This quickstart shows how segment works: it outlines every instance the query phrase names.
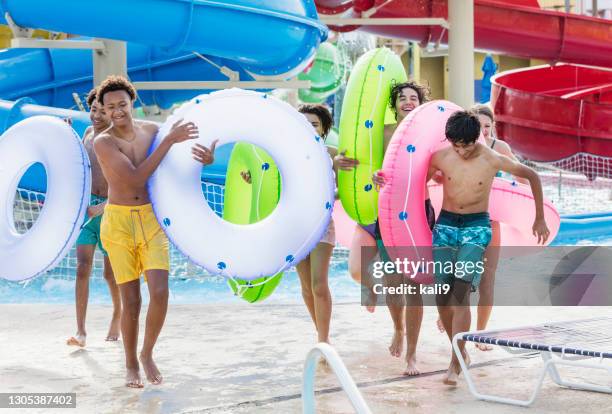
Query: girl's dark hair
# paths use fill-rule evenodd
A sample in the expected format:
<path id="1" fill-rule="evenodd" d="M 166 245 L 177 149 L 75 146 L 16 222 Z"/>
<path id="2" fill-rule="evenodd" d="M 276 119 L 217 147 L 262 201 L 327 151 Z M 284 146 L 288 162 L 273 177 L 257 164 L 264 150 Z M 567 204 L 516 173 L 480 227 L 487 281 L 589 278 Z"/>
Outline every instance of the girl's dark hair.
<path id="1" fill-rule="evenodd" d="M 476 142 L 480 134 L 480 123 L 477 115 L 472 111 L 464 111 L 455 112 L 447 121 L 445 131 L 446 138 L 454 144 L 461 144 L 468 145 Z"/>
<path id="2" fill-rule="evenodd" d="M 400 94 L 403 89 L 408 88 L 413 89 L 417 94 L 419 101 L 419 105 L 423 104 L 429 100 L 430 95 L 430 91 L 429 87 L 420 84 L 414 81 L 409 81 L 397 84 L 392 86 L 389 101 L 389 105 L 391 109 L 392 109 L 397 119 L 397 114 L 396 103 L 398 98 Z"/>
<path id="3" fill-rule="evenodd" d="M 100 85 L 97 93 L 99 102 L 104 104 L 104 95 L 110 92 L 122 90 L 126 92 L 129 96 L 132 102 L 136 99 L 137 94 L 136 90 L 132 84 L 129 80 L 122 76 L 111 75 L 104 80 Z"/>
<path id="4" fill-rule="evenodd" d="M 495 119 L 493 112 L 490 107 L 486 105 L 478 104 L 473 107 L 472 110 L 474 112 L 478 115 L 482 115 L 486 116 L 492 120 L 490 121 L 494 121 Z"/>
<path id="5" fill-rule="evenodd" d="M 333 125 L 333 119 L 331 114 L 327 107 L 323 105 L 319 104 L 302 104 L 298 109 L 299 112 L 305 114 L 305 113 L 312 114 L 318 117 L 321 123 L 322 128 L 323 132 L 323 138 L 326 138 Z"/>

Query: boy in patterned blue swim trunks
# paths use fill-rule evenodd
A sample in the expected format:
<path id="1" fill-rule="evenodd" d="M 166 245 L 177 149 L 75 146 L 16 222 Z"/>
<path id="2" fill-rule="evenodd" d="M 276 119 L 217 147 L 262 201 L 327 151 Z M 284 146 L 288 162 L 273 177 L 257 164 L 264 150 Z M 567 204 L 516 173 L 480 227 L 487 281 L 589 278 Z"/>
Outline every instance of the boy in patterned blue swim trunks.
<path id="1" fill-rule="evenodd" d="M 76 246 L 87 245 L 94 245 L 98 247 L 105 258 L 108 256 L 102 245 L 100 237 L 100 226 L 102 215 L 91 216 L 87 213 L 87 218 L 83 226 L 76 242 Z M 100 206 L 102 204 L 106 202 L 106 198 L 91 194 L 89 207 L 99 206 L 99 208 L 103 210 L 104 206 Z"/>
<path id="2" fill-rule="evenodd" d="M 443 201 L 442 210 L 433 230 L 432 242 L 436 283 L 449 285 L 450 291 L 444 295 L 438 295 L 437 303 L 441 321 L 451 341 L 455 334 L 469 330 L 471 321 L 469 295 L 478 287 L 484 268 L 483 258 L 484 252 L 491 239 L 491 229 L 488 211 L 489 197 L 493 180 L 499 170 L 528 180 L 535 200 L 536 218 L 533 225 L 533 233 L 543 244 L 550 234 L 544 219 L 542 187 L 537 173 L 532 169 L 494 151 L 477 141 L 480 134 L 480 123 L 476 114 L 466 111 L 458 111 L 448 119 L 445 131 L 446 137 L 452 145 L 434 153 L 431 158 L 427 181 L 439 170 L 443 175 Z M 455 355 L 451 351 L 451 361 L 443 383 L 455 386 L 460 372 L 460 365 Z M 459 341 L 459 348 L 467 361 L 464 341 Z"/>
<path id="3" fill-rule="evenodd" d="M 108 286 L 113 305 L 113 311 L 106 341 L 118 341 L 120 334 L 120 327 L 121 305 L 119 292 L 108 256 L 102 245 L 100 234 L 100 225 L 105 206 L 108 193 L 108 185 L 103 175 L 93 147 L 93 140 L 111 125 L 97 99 L 97 92 L 94 88 L 87 96 L 87 103 L 90 109 L 90 118 L 92 125 L 85 132 L 82 141 L 91 163 L 91 172 L 92 180 L 90 205 L 87 210 L 87 218 L 76 243 L 77 268 L 75 286 L 75 297 L 77 328 L 77 333 L 66 340 L 68 345 L 82 347 L 86 346 L 86 317 L 89 293 L 89 280 L 92 270 L 95 250 L 97 245 L 103 255 L 103 275 Z"/>
<path id="4" fill-rule="evenodd" d="M 468 214 L 458 214 L 442 210 L 432 232 L 433 238 L 432 242 L 435 263 L 453 263 L 453 266 L 444 266 L 436 267 L 436 283 L 453 285 L 455 279 L 470 284 L 470 292 L 475 292 L 479 284 L 484 268 L 483 258 L 484 252 L 491 240 L 491 226 L 488 212 L 484 212 Z"/>

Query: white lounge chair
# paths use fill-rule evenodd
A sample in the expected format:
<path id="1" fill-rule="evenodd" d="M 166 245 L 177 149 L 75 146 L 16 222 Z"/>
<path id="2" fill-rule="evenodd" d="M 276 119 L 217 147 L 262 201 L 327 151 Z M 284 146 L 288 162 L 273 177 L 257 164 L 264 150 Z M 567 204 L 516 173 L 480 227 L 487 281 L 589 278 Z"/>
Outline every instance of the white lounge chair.
<path id="1" fill-rule="evenodd" d="M 558 365 L 565 365 L 585 368 L 606 370 L 612 376 L 612 318 L 594 318 L 572 321 L 548 323 L 540 325 L 508 329 L 466 332 L 455 335 L 453 339 L 453 349 L 458 358 L 470 390 L 476 398 L 484 400 L 521 406 L 528 406 L 534 402 L 537 397 L 547 373 L 557 385 L 573 389 L 593 391 L 607 393 L 612 393 L 612 386 L 596 385 L 585 383 L 570 382 L 562 379 L 557 369 Z M 540 352 L 543 362 L 543 366 L 539 372 L 535 387 L 529 399 L 521 400 L 492 395 L 483 394 L 478 391 L 465 361 L 460 352 L 458 345 L 459 340 L 500 346 L 509 352 L 515 354 Z"/>

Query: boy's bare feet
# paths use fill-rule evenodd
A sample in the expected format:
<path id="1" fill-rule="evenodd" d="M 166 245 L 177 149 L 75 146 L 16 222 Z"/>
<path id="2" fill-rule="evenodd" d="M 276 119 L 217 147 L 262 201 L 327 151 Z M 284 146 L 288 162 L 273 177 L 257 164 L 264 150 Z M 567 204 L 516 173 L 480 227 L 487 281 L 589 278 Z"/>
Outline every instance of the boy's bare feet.
<path id="1" fill-rule="evenodd" d="M 145 356 L 141 353 L 139 358 L 148 381 L 155 385 L 158 385 L 162 383 L 163 378 L 151 356 Z"/>
<path id="2" fill-rule="evenodd" d="M 395 330 L 389 349 L 390 354 L 395 357 L 401 357 L 401 356 L 403 352 L 404 332 L 402 331 Z"/>
<path id="3" fill-rule="evenodd" d="M 113 317 L 113 319 L 111 322 L 107 336 L 105 340 L 108 341 L 118 341 L 120 333 L 120 317 Z"/>
<path id="4" fill-rule="evenodd" d="M 144 386 L 140 377 L 139 370 L 138 366 L 135 368 L 129 368 L 127 369 L 126 378 L 126 387 L 131 388 L 143 388 Z"/>
<path id="5" fill-rule="evenodd" d="M 475 345 L 475 347 L 481 351 L 490 351 L 494 348 L 491 345 L 483 343 L 480 343 L 476 342 Z"/>
<path id="6" fill-rule="evenodd" d="M 414 354 L 408 355 L 407 353 L 406 360 L 407 365 L 403 375 L 410 376 L 415 376 L 420 374 L 420 372 L 416 365 L 416 357 Z"/>
<path id="7" fill-rule="evenodd" d="M 461 369 L 458 363 L 453 360 L 450 364 L 446 374 L 444 378 L 443 383 L 450 386 L 456 386 L 457 384 L 458 377 Z"/>
<path id="8" fill-rule="evenodd" d="M 86 334 L 81 333 L 77 333 L 76 335 L 71 337 L 66 341 L 67 345 L 72 346 L 74 346 L 85 347 L 86 343 Z"/>
<path id="9" fill-rule="evenodd" d="M 456 386 L 458 378 L 461 372 L 461 366 L 459 363 L 459 361 L 452 358 L 447 372 L 443 381 L 444 384 L 452 386 Z M 471 363 L 471 359 L 465 350 L 463 356 L 466 366 L 469 367 Z"/>

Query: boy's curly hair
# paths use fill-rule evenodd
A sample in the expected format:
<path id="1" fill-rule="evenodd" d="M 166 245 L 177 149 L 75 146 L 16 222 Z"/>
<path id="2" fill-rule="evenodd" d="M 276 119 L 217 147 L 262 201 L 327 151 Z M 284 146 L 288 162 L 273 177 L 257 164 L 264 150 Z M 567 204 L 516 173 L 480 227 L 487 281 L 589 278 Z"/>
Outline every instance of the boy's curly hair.
<path id="1" fill-rule="evenodd" d="M 123 76 L 111 75 L 104 80 L 99 86 L 97 90 L 98 101 L 104 105 L 104 95 L 110 92 L 124 90 L 130 97 L 131 101 L 135 100 L 137 96 L 136 90 L 130 81 Z"/>
<path id="2" fill-rule="evenodd" d="M 413 89 L 417 94 L 419 100 L 419 104 L 421 105 L 430 100 L 430 89 L 428 86 L 422 85 L 414 81 L 408 81 L 402 83 L 396 84 L 392 86 L 389 101 L 389 105 L 391 109 L 392 109 L 397 119 L 397 114 L 396 103 L 398 98 L 400 94 L 403 89 L 408 88 Z"/>

